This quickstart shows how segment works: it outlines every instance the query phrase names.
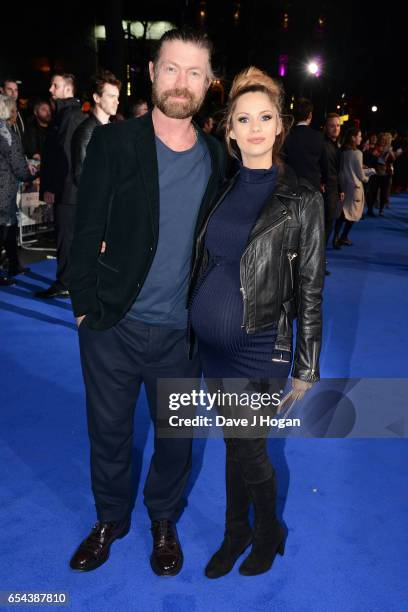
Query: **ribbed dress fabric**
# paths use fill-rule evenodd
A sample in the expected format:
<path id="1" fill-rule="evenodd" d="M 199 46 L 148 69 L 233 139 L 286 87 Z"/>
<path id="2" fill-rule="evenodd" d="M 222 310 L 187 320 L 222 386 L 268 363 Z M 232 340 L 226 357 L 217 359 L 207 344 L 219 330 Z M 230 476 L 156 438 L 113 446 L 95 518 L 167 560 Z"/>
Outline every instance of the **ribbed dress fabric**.
<path id="1" fill-rule="evenodd" d="M 276 337 L 276 329 L 249 334 L 241 326 L 243 322 L 243 301 L 240 289 L 240 259 L 245 248 L 252 228 L 261 212 L 263 205 L 276 188 L 277 170 L 274 166 L 267 170 L 251 169 L 241 166 L 238 179 L 234 186 L 212 215 L 207 228 L 205 243 L 209 253 L 209 263 L 195 291 L 191 306 L 190 319 L 197 338 L 204 374 L 208 378 L 224 377 L 229 378 L 264 378 L 287 377 L 289 364 L 280 364 L 272 361 L 272 353 Z"/>

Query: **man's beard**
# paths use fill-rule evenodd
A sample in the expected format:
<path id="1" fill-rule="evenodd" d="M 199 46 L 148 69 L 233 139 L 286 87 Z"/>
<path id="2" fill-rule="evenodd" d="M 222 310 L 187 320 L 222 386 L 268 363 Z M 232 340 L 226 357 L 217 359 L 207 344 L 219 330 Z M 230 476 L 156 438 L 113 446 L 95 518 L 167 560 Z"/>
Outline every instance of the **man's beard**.
<path id="1" fill-rule="evenodd" d="M 193 116 L 197 113 L 201 106 L 205 97 L 205 93 L 198 99 L 186 88 L 176 88 L 158 93 L 156 82 L 154 80 L 152 88 L 152 99 L 154 106 L 156 106 L 168 117 L 178 119 L 185 119 Z M 185 102 L 177 101 L 168 99 L 173 96 L 182 97 L 186 98 Z"/>

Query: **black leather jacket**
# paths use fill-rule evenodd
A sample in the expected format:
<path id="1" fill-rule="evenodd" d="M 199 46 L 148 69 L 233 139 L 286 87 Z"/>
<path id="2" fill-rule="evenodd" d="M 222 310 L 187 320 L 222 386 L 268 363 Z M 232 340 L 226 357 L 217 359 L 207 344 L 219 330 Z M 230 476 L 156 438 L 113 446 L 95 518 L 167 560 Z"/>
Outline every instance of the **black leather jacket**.
<path id="1" fill-rule="evenodd" d="M 78 187 L 83 165 L 86 155 L 86 151 L 95 127 L 102 125 L 95 115 L 92 112 L 87 119 L 77 128 L 73 136 L 71 149 L 72 155 L 72 171 L 74 184 Z"/>
<path id="2" fill-rule="evenodd" d="M 278 326 L 278 334 L 273 361 L 292 361 L 293 320 L 297 317 L 297 333 L 292 372 L 292 377 L 313 383 L 319 379 L 319 358 L 321 347 L 322 325 L 321 307 L 325 265 L 324 212 L 322 196 L 306 180 L 298 179 L 290 166 L 281 166 L 276 191 L 266 202 L 250 234 L 247 245 L 241 257 L 240 268 L 241 292 L 244 304 L 244 312 L 242 326 L 250 334 Z M 198 236 L 190 283 L 189 303 L 199 279 L 208 264 L 208 252 L 205 246 L 205 235 L 209 219 L 214 211 L 233 187 L 238 174 L 225 186 L 205 221 Z M 194 340 L 194 331 L 190 329 L 190 345 Z"/>

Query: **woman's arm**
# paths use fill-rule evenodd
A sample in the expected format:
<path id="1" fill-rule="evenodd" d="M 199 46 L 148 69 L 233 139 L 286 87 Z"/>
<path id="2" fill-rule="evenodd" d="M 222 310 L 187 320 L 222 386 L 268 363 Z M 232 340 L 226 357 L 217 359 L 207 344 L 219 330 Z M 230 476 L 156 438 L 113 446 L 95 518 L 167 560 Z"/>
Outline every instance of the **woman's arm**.
<path id="1" fill-rule="evenodd" d="M 325 266 L 324 206 L 321 193 L 308 191 L 303 197 L 303 208 L 301 212 L 301 228 L 298 261 L 297 287 L 296 288 L 298 306 L 296 347 L 292 372 L 292 377 L 307 382 L 316 382 L 319 378 L 319 357 L 321 348 L 322 326 L 322 315 L 321 308 Z"/>

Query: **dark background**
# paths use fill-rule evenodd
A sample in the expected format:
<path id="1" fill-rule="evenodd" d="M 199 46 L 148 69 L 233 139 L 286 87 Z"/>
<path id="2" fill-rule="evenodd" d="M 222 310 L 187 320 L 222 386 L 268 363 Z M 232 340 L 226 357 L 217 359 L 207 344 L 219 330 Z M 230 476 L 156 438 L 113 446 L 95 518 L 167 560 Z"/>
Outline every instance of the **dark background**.
<path id="1" fill-rule="evenodd" d="M 188 25 L 204 29 L 215 43 L 214 67 L 226 92 L 235 73 L 251 63 L 267 70 L 273 77 L 278 77 L 278 59 L 280 55 L 288 55 L 287 73 L 282 79 L 286 93 L 288 110 L 292 96 L 305 95 L 311 97 L 315 105 L 315 124 L 322 123 L 325 112 L 336 111 L 350 114 L 350 119 L 359 119 L 363 130 L 397 129 L 403 132 L 408 131 L 408 81 L 406 67 L 406 22 L 402 3 L 383 3 L 380 10 L 373 3 L 344 0 L 340 2 L 265 0 L 177 0 L 171 1 L 149 0 L 112 0 L 94 3 L 71 1 L 10 6 L 2 16 L 0 43 L 0 76 L 11 76 L 21 81 L 20 97 L 47 96 L 50 77 L 54 69 L 75 73 L 78 81 L 78 94 L 85 99 L 88 77 L 99 67 L 111 69 L 125 81 L 122 97 L 121 110 L 126 113 L 131 100 L 150 94 L 147 65 L 154 44 L 151 40 L 125 38 L 121 20 L 144 21 L 169 21 L 177 25 Z M 317 54 L 321 56 L 323 64 L 322 75 L 318 78 L 306 75 L 305 63 Z M 107 40 L 97 42 L 91 37 L 95 24 L 106 26 Z M 221 90 L 214 89 L 209 96 L 209 106 L 214 110 L 222 104 Z M 131 96 L 127 96 L 127 79 L 131 84 Z M 379 107 L 376 113 L 371 112 L 372 105 Z M 286 28 L 284 18 L 285 12 L 288 17 Z"/>

